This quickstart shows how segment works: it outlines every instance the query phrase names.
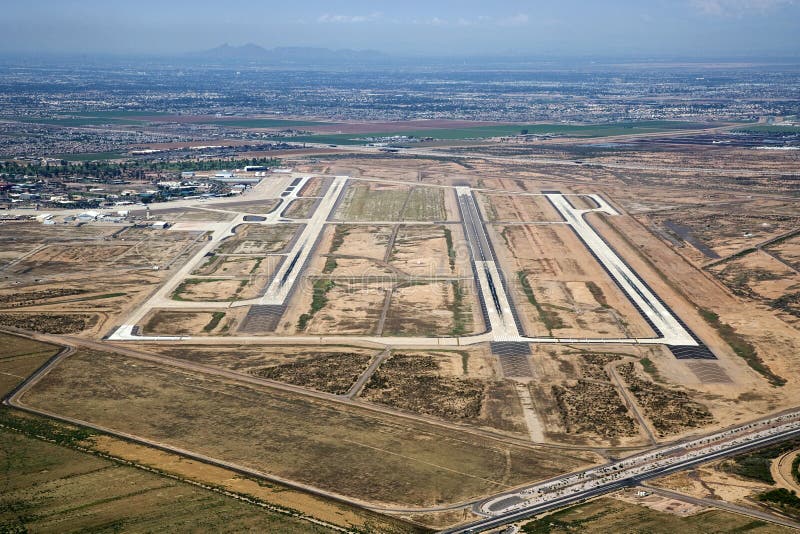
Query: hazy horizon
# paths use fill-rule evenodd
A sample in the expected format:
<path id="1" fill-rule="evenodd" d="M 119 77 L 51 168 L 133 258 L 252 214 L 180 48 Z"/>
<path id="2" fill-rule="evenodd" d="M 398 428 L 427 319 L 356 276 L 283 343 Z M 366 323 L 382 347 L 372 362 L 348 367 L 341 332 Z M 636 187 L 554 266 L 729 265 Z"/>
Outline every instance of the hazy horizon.
<path id="1" fill-rule="evenodd" d="M 558 3 L 499 0 L 490 6 L 477 1 L 410 2 L 395 4 L 351 0 L 332 3 L 312 0 L 299 5 L 265 5 L 245 0 L 229 0 L 221 10 L 218 4 L 180 0 L 168 4 L 151 0 L 124 2 L 33 0 L 4 7 L 4 16 L 0 24 L 0 55 L 69 54 L 139 55 L 173 56 L 213 48 L 227 42 L 234 46 L 251 43 L 264 47 L 311 47 L 378 51 L 394 56 L 483 56 L 638 57 L 642 56 L 716 58 L 764 57 L 794 57 L 800 54 L 800 0 L 657 0 L 645 3 L 623 0 L 601 4 L 580 0 L 565 0 Z"/>

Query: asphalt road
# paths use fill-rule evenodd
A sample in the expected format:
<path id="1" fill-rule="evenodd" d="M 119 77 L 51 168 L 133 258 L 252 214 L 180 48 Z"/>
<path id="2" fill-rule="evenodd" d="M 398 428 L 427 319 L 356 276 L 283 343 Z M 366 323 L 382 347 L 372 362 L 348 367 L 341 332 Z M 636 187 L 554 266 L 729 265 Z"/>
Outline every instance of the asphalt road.
<path id="1" fill-rule="evenodd" d="M 638 485 L 647 480 L 665 475 L 711 461 L 800 436 L 800 429 L 796 424 L 767 436 L 754 436 L 750 440 L 740 435 L 728 445 L 717 441 L 708 444 L 701 454 L 680 454 L 680 449 L 673 446 L 668 449 L 675 459 L 667 465 L 659 465 L 659 461 L 643 464 L 636 474 L 625 476 L 625 469 L 608 469 L 612 464 L 605 467 L 608 474 L 603 478 L 590 479 L 597 484 L 588 488 L 583 488 L 578 485 L 566 485 L 558 492 L 553 492 L 552 497 L 526 507 L 506 509 L 492 513 L 491 517 L 462 526 L 442 531 L 448 533 L 479 532 L 504 525 L 548 511 L 573 504 L 626 487 Z M 509 498 L 515 495 L 526 496 L 523 490 L 487 500 L 475 508 L 486 514 L 486 503 L 498 502 L 511 502 Z M 562 480 L 575 479 L 577 475 L 571 474 L 553 480 Z M 618 462 L 617 465 L 637 460 L 635 456 Z M 732 431 L 730 429 L 710 436 L 726 435 Z M 658 449 L 642 454 L 648 457 L 652 456 Z M 563 493 L 571 487 L 572 491 L 563 496 Z M 586 484 L 589 480 L 588 476 L 581 484 Z M 746 424 L 737 428 L 746 428 Z"/>

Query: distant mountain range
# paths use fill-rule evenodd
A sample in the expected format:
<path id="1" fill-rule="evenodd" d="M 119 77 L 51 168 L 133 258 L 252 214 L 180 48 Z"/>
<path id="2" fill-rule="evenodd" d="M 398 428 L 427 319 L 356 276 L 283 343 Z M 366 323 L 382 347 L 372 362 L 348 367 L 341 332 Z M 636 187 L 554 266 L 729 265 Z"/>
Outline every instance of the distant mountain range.
<path id="1" fill-rule="evenodd" d="M 233 46 L 227 43 L 212 49 L 188 54 L 190 58 L 200 60 L 216 61 L 228 63 L 242 62 L 272 64 L 321 64 L 364 62 L 372 62 L 379 61 L 389 58 L 385 54 L 370 50 L 353 50 L 347 49 L 333 50 L 325 48 L 301 47 L 280 47 L 269 49 L 250 43 L 239 46 Z"/>

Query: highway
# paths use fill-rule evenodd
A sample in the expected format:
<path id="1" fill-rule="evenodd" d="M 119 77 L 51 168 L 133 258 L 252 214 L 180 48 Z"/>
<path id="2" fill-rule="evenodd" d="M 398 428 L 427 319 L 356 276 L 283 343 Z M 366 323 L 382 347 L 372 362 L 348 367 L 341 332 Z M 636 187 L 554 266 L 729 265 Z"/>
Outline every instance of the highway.
<path id="1" fill-rule="evenodd" d="M 577 473 L 566 475 L 512 492 L 508 492 L 483 501 L 472 509 L 487 518 L 465 525 L 443 531 L 448 533 L 477 532 L 500 526 L 627 487 L 638 485 L 644 481 L 711 461 L 800 436 L 800 412 L 793 412 L 734 427 L 686 442 L 659 448 Z"/>

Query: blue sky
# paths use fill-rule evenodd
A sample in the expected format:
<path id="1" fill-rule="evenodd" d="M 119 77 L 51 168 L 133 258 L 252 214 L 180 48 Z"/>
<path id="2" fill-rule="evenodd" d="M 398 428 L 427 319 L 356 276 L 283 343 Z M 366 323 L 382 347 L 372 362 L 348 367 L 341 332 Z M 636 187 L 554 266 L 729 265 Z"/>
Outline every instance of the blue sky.
<path id="1" fill-rule="evenodd" d="M 179 53 L 210 48 L 225 42 L 233 44 L 255 43 L 269 48 L 279 46 L 315 46 L 331 48 L 373 49 L 401 55 L 485 55 L 515 53 L 528 55 L 597 56 L 622 55 L 701 56 L 800 55 L 800 0 L 557 0 L 430 1 L 402 0 L 392 2 L 351 0 L 343 1 L 305 0 L 301 2 L 228 0 L 223 1 L 153 0 L 30 0 L 7 2 L 0 17 L 0 53 L 33 52 L 99 52 L 119 54 Z"/>

